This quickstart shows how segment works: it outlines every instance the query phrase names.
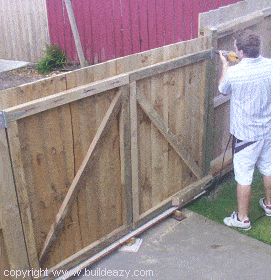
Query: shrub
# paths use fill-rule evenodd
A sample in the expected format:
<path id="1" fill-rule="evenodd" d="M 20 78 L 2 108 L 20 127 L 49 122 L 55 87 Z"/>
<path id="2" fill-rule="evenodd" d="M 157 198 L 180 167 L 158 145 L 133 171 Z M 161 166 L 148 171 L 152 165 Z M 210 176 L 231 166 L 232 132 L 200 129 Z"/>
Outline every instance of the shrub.
<path id="1" fill-rule="evenodd" d="M 66 64 L 67 60 L 65 53 L 61 50 L 59 46 L 55 45 L 46 45 L 46 48 L 44 52 L 45 54 L 43 58 L 38 62 L 36 69 L 37 69 L 39 73 L 44 74 L 50 73 L 52 71 L 61 68 Z"/>

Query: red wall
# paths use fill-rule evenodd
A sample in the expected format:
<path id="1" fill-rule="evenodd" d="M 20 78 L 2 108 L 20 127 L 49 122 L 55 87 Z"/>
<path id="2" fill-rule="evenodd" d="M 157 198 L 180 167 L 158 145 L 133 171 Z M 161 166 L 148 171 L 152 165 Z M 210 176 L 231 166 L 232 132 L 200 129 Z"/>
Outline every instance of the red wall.
<path id="1" fill-rule="evenodd" d="M 185 40 L 196 37 L 198 32 L 198 14 L 202 12 L 232 3 L 238 2 L 238 0 L 72 0 L 72 3 L 82 44 L 87 60 L 91 63 L 96 63 L 142 51 Z M 53 44 L 58 44 L 72 61 L 78 61 L 78 57 L 76 52 L 73 38 L 64 2 L 64 0 L 47 0 L 50 37 Z"/>

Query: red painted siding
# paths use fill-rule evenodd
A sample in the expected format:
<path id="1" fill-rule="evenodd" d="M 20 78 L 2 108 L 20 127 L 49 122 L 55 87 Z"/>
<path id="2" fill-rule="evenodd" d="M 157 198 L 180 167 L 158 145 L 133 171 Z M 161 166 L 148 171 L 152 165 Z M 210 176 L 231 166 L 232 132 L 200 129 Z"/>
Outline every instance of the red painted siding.
<path id="1" fill-rule="evenodd" d="M 77 24 L 86 58 L 91 63 L 96 63 L 142 51 L 181 41 L 190 39 L 196 37 L 198 32 L 198 14 L 225 5 L 237 2 L 239 0 L 101 0 L 72 0 L 72 3 Z M 64 2 L 64 0 L 47 0 L 48 15 L 51 43 L 59 45 L 66 53 L 71 60 L 77 62 L 78 58 Z"/>

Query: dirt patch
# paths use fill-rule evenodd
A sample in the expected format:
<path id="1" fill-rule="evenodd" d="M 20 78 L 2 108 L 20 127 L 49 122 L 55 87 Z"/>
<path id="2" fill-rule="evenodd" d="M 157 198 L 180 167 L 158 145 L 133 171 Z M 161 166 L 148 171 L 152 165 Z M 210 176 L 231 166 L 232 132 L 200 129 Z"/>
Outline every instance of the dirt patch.
<path id="1" fill-rule="evenodd" d="M 51 72 L 51 73 L 47 75 L 39 74 L 35 67 L 35 65 L 28 65 L 28 66 L 13 70 L 0 73 L 0 90 L 3 90 L 9 88 L 14 87 L 31 82 L 49 77 L 52 77 L 62 73 L 74 70 L 80 68 L 76 65 L 71 65 L 67 66 L 67 68 L 57 71 Z"/>

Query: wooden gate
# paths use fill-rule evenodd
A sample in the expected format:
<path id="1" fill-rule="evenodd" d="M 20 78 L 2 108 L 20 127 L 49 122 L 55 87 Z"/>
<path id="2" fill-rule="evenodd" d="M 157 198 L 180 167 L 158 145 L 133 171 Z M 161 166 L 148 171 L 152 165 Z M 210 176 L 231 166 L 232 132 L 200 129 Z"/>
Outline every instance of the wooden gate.
<path id="1" fill-rule="evenodd" d="M 6 162 L 6 170 L 12 167 L 9 181 L 5 180 L 7 185 L 17 196 L 12 199 L 20 207 L 14 214 L 18 221 L 18 235 L 22 230 L 25 238 L 19 242 L 21 248 L 26 245 L 27 255 L 25 259 L 33 269 L 46 268 L 50 270 L 69 269 L 91 256 L 172 205 L 172 201 L 179 205 L 191 199 L 200 192 L 211 179 L 208 173 L 211 157 L 211 125 L 211 105 L 213 95 L 211 71 L 213 67 L 212 59 L 212 49 L 208 48 L 211 41 L 200 38 L 188 44 L 193 46 L 199 44 L 193 52 L 189 52 L 187 44 L 183 45 L 188 54 L 177 57 L 171 54 L 167 60 L 107 78 L 71 87 L 70 80 L 62 76 L 57 84 L 59 89 L 44 97 L 37 98 L 15 106 L 7 106 L 1 113 L 2 126 L 1 137 L 7 156 L 2 159 Z M 7 202 L 3 201 L 3 208 L 9 209 Z M 17 91 L 18 98 L 22 98 L 21 91 Z M 5 222 L 10 218 L 8 213 L 4 218 Z M 2 192 L 7 188 L 1 183 Z M 6 176 L 1 173 L 1 181 Z M 34 93 L 34 84 L 30 89 Z"/>

